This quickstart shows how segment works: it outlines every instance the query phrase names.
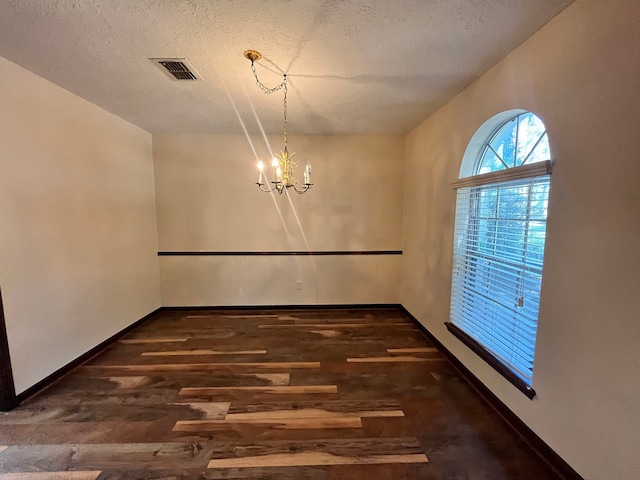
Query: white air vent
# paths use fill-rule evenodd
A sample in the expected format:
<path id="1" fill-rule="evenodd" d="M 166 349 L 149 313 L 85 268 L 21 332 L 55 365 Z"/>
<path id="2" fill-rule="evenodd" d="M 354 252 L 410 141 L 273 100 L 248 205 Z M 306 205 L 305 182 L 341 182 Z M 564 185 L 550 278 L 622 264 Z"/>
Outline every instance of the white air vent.
<path id="1" fill-rule="evenodd" d="M 183 58 L 149 58 L 155 64 L 168 76 L 173 80 L 178 80 L 182 81 L 187 80 L 198 80 L 199 78 L 192 66 Z"/>

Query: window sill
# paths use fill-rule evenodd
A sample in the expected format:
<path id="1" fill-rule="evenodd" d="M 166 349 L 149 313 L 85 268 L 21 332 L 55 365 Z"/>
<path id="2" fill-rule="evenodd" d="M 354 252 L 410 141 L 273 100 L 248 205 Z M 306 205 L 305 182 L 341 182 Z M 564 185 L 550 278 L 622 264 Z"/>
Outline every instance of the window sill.
<path id="1" fill-rule="evenodd" d="M 529 386 L 521 379 L 513 373 L 501 362 L 487 350 L 478 342 L 458 327 L 449 322 L 445 322 L 445 325 L 449 331 L 451 333 L 475 353 L 530 399 L 534 398 L 536 394 L 535 390 Z"/>

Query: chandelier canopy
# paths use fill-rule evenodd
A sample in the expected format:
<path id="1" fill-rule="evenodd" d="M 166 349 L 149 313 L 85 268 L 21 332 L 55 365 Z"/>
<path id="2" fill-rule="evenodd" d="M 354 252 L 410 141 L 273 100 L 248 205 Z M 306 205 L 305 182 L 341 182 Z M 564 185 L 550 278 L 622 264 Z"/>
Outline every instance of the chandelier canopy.
<path id="1" fill-rule="evenodd" d="M 259 79 L 255 67 L 254 62 L 258 61 L 263 57 L 260 53 L 254 50 L 248 50 L 244 52 L 244 56 L 251 61 L 251 68 L 259 88 L 266 94 L 270 94 L 282 89 L 284 93 L 283 107 L 284 115 L 283 133 L 284 147 L 280 154 L 275 154 L 272 160 L 273 172 L 273 176 L 274 180 L 268 181 L 264 163 L 260 160 L 257 165 L 259 173 L 257 184 L 262 191 L 267 192 L 271 192 L 275 191 L 280 194 L 287 190 L 292 188 L 296 193 L 302 194 L 309 190 L 313 183 L 311 183 L 311 164 L 307 161 L 304 171 L 303 183 L 300 185 L 295 176 L 295 170 L 297 163 L 292 160 L 295 153 L 289 153 L 288 149 L 287 124 L 288 120 L 287 115 L 287 73 L 283 74 L 283 79 L 282 83 L 272 88 L 266 87 Z"/>

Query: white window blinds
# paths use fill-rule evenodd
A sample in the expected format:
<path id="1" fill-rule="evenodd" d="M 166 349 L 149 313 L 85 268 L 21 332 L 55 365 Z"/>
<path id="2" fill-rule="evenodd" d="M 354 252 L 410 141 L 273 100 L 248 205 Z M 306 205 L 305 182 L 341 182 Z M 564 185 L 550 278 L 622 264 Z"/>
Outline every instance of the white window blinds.
<path id="1" fill-rule="evenodd" d="M 534 177 L 513 179 L 484 185 L 458 187 L 455 226 L 451 314 L 451 322 L 478 342 L 525 383 L 531 385 L 545 242 L 547 209 L 550 178 L 548 174 L 540 174 Z"/>

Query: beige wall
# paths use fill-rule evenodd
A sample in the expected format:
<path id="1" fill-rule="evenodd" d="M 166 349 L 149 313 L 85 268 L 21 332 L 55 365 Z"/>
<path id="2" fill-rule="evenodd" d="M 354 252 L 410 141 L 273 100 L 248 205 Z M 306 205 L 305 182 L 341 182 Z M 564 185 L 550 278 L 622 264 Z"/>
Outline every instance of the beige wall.
<path id="1" fill-rule="evenodd" d="M 306 194 L 274 195 L 260 192 L 257 187 L 256 154 L 268 164 L 269 155 L 265 140 L 259 136 L 251 137 L 255 154 L 245 136 L 155 135 L 153 141 L 156 182 L 159 245 L 161 251 L 336 251 L 401 250 L 403 136 L 294 136 L 289 139 L 290 150 L 298 152 L 295 158 L 302 169 L 308 159 L 312 163 L 314 188 Z M 162 296 L 164 305 L 247 305 L 366 303 L 398 303 L 401 256 L 395 255 L 292 257 L 161 257 Z M 269 137 L 273 150 L 282 148 L 281 137 Z M 297 280 L 303 281 L 302 290 L 295 289 Z"/>
<path id="2" fill-rule="evenodd" d="M 20 393 L 112 335 L 160 306 L 151 135 L 8 61 L 0 58 L 0 228 L 0 278 L 16 391 Z"/>
<path id="3" fill-rule="evenodd" d="M 640 401 L 640 384 L 637 371 L 640 364 L 640 275 L 640 160 L 640 35 L 640 2 L 578 1 L 407 136 L 404 199 L 402 303 L 450 350 L 580 474 L 589 479 L 636 479 L 640 470 Z M 466 145 L 478 127 L 493 115 L 516 107 L 534 111 L 546 124 L 556 165 L 552 174 L 545 264 L 533 384 L 538 396 L 531 402 L 447 332 L 442 323 L 448 319 L 449 309 L 455 193 L 449 185 L 457 176 Z"/>

